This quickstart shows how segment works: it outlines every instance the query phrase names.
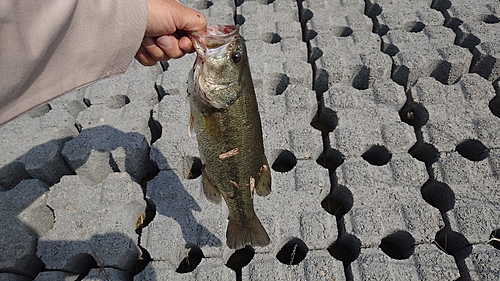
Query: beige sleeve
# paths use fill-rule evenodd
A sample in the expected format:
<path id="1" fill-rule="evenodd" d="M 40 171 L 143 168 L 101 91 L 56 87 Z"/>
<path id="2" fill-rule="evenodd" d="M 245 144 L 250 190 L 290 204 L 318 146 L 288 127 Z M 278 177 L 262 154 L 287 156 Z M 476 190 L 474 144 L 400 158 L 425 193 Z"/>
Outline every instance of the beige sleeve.
<path id="1" fill-rule="evenodd" d="M 64 93 L 86 85 L 100 79 L 122 73 L 126 70 L 141 44 L 147 21 L 147 0 L 52 0 L 36 1 L 0 0 L 0 125 L 30 109 Z"/>

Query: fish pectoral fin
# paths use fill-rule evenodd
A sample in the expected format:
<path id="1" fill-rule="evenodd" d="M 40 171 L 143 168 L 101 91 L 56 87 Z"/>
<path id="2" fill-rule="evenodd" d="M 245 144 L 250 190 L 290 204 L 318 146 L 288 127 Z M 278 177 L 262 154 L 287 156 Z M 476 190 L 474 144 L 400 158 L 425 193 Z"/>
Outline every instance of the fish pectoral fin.
<path id="1" fill-rule="evenodd" d="M 245 247 L 246 245 L 259 246 L 263 247 L 268 245 L 270 243 L 270 239 L 266 231 L 262 225 L 259 219 L 256 217 L 244 223 L 239 222 L 236 220 L 229 217 L 228 225 L 226 235 L 226 242 L 227 246 L 231 249 L 239 249 Z"/>
<path id="2" fill-rule="evenodd" d="M 222 197 L 220 192 L 207 174 L 203 168 L 202 173 L 202 185 L 204 194 L 207 199 L 212 202 L 218 204 L 220 204 L 222 200 Z"/>
<path id="3" fill-rule="evenodd" d="M 265 164 L 261 167 L 259 174 L 260 174 L 259 180 L 255 188 L 256 193 L 260 196 L 266 196 L 270 194 L 271 190 L 271 175 L 269 165 L 267 164 L 267 160 L 265 160 Z"/>

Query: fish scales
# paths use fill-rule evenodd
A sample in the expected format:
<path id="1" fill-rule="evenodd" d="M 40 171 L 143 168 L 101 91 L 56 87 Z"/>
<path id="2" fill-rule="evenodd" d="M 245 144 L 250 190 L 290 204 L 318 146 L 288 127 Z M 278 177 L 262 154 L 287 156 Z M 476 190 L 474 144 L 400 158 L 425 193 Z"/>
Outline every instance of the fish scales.
<path id="1" fill-rule="evenodd" d="M 207 26 L 207 35 L 192 33 L 191 38 L 197 52 L 197 58 L 188 79 L 188 93 L 191 111 L 191 124 L 196 134 L 201 159 L 203 164 L 202 179 L 204 193 L 209 200 L 220 203 L 222 197 L 228 207 L 229 212 L 226 242 L 229 248 L 242 248 L 246 245 L 265 246 L 269 244 L 269 237 L 255 213 L 253 203 L 253 193 L 263 196 L 270 194 L 271 176 L 263 145 L 261 123 L 247 56 L 244 40 L 239 34 L 239 26 Z"/>

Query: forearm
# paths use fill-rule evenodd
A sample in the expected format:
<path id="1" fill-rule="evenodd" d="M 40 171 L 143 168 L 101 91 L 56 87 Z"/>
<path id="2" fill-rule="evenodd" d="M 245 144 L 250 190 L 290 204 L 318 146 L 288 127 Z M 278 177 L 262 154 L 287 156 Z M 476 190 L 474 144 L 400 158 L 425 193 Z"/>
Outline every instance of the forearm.
<path id="1" fill-rule="evenodd" d="M 147 7 L 146 0 L 87 0 L 83 1 L 71 0 L 20 1 L 0 0 L 0 120 L 1 124 L 31 108 L 43 103 L 62 94 L 103 78 L 124 72 L 127 68 L 140 46 L 145 31 L 147 19 Z"/>

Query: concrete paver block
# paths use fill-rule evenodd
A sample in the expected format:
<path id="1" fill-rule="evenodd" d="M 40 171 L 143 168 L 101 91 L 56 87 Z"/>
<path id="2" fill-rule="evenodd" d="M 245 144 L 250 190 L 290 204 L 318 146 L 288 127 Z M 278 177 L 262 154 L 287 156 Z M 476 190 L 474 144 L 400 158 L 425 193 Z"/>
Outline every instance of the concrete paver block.
<path id="1" fill-rule="evenodd" d="M 56 185 L 51 188 L 46 204 L 55 211 L 55 226 L 39 239 L 37 254 L 45 264 L 48 269 L 82 273 L 89 269 L 93 265 L 98 265 L 126 270 L 131 270 L 139 257 L 141 252 L 137 245 L 138 236 L 135 232 L 137 220 L 146 207 L 141 188 L 127 173 L 112 173 L 100 185 L 88 185 L 77 176 L 66 176 Z"/>
<path id="2" fill-rule="evenodd" d="M 411 90 L 414 100 L 424 106 L 429 114 L 429 121 L 422 127 L 424 140 L 431 142 L 439 151 L 445 152 L 454 150 L 459 143 L 469 139 L 478 139 L 488 147 L 497 147 L 500 142 L 498 135 L 495 131 L 490 129 L 500 126 L 500 119 L 492 114 L 488 106 L 489 101 L 495 96 L 494 90 L 490 83 L 476 74 L 466 74 L 460 78 L 458 82 L 452 85 L 444 85 L 439 83 L 431 78 L 420 78 Z"/>
<path id="3" fill-rule="evenodd" d="M 0 129 L 2 153 L 0 156 L 0 185 L 7 188 L 11 188 L 18 184 L 21 180 L 39 176 L 48 184 L 54 184 L 64 173 L 68 173 L 60 154 L 60 151 L 64 142 L 79 134 L 74 125 L 76 111 L 69 112 L 66 108 L 59 107 L 56 102 L 53 107 L 49 104 L 45 104 L 1 126 Z M 24 167 L 26 163 L 30 166 L 28 168 Z M 35 111 L 39 112 L 36 114 L 33 113 Z M 76 98 L 72 94 L 71 97 Z M 32 113 L 33 117 L 29 114 Z"/>
<path id="4" fill-rule="evenodd" d="M 435 0 L 432 4 L 433 8 L 442 12 L 445 18 L 445 26 L 449 27 L 455 30 L 459 25 L 465 22 L 479 21 L 492 22 L 498 21 L 500 17 L 500 4 L 496 1 L 482 0 L 474 1 L 474 2 L 459 0 Z"/>
<path id="5" fill-rule="evenodd" d="M 0 247 L 2 250 L 0 253 L 0 272 L 8 272 L 26 276 L 33 278 L 44 268 L 44 263 L 36 256 L 36 249 L 39 238 L 52 228 L 54 221 L 53 215 L 51 211 L 46 205 L 48 190 L 48 186 L 39 180 L 33 179 L 21 181 L 17 186 L 8 191 L 0 193 L 0 232 L 2 239 L 0 239 Z"/>
<path id="6" fill-rule="evenodd" d="M 112 268 L 94 268 L 90 270 L 90 272 L 81 280 L 86 281 L 126 281 L 131 280 L 129 272 L 123 270 Z"/>
<path id="7" fill-rule="evenodd" d="M 153 172 L 155 169 L 149 158 L 150 147 L 144 135 L 136 132 L 124 132 L 108 125 L 104 125 L 84 130 L 76 137 L 70 141 L 66 143 L 61 153 L 72 168 L 77 174 L 97 184 L 108 176 L 111 171 L 120 171 L 129 173 L 137 180 L 139 180 L 149 173 Z"/>
<path id="8" fill-rule="evenodd" d="M 241 1 L 242 2 L 237 8 L 237 20 L 242 21 L 241 34 L 246 40 L 261 40 L 270 43 L 282 39 L 294 38 L 301 41 L 302 35 L 298 12 L 297 2 L 291 1 L 268 1 L 268 4 L 262 3 L 263 1 Z M 274 19 L 272 20 L 265 20 L 267 19 Z"/>
<path id="9" fill-rule="evenodd" d="M 310 40 L 311 50 L 310 59 L 314 64 L 316 69 L 313 87 L 315 91 L 324 92 L 334 84 L 339 83 L 350 85 L 357 89 L 367 89 L 376 81 L 388 81 L 390 78 L 390 66 L 392 63 L 390 57 L 380 51 L 381 41 L 380 37 L 370 31 L 362 30 L 355 30 L 349 36 L 341 37 L 337 37 L 326 34 L 319 34 Z"/>
<path id="10" fill-rule="evenodd" d="M 79 274 L 70 273 L 62 271 L 45 271 L 38 274 L 34 281 L 51 281 L 55 280 L 68 281 L 74 281 L 79 280 Z"/>
<path id="11" fill-rule="evenodd" d="M 406 87 L 407 89 L 413 85 L 419 77 L 426 77 L 430 76 L 445 84 L 452 84 L 459 80 L 460 77 L 468 72 L 472 59 L 472 55 L 467 49 L 454 45 L 455 34 L 451 29 L 441 26 L 427 26 L 422 31 L 415 33 L 408 32 L 400 30 L 390 30 L 386 35 L 382 36 L 383 46 L 383 50 L 393 57 L 394 63 L 391 78 L 397 83 Z"/>
<path id="12" fill-rule="evenodd" d="M 412 8 L 408 10 L 408 2 L 401 0 L 394 1 L 388 0 L 372 0 L 367 1 L 366 14 L 374 20 L 374 31 L 380 35 L 385 35 L 390 30 L 402 30 L 408 32 L 416 32 L 421 30 L 426 26 L 441 26 L 444 22 L 444 18 L 440 12 L 431 8 L 428 0 L 416 0 L 411 3 Z"/>
<path id="13" fill-rule="evenodd" d="M 348 1 L 342 1 L 336 0 L 332 1 L 310 0 L 306 0 L 302 2 L 302 14 L 301 19 L 305 27 L 304 33 L 307 39 L 311 39 L 317 34 L 329 34 L 338 37 L 343 37 L 348 36 L 354 31 L 358 30 L 371 31 L 372 29 L 372 22 L 368 17 L 364 15 L 365 5 L 364 1 L 360 0 Z"/>

